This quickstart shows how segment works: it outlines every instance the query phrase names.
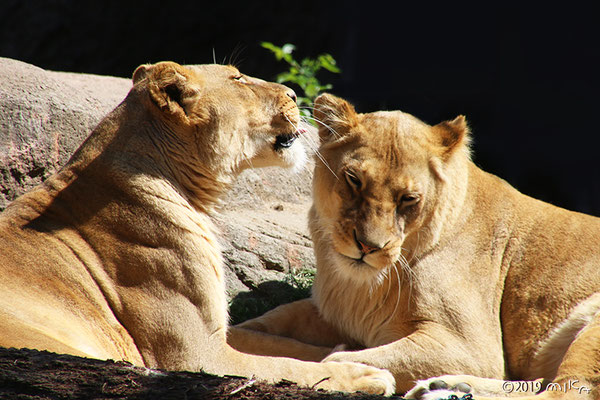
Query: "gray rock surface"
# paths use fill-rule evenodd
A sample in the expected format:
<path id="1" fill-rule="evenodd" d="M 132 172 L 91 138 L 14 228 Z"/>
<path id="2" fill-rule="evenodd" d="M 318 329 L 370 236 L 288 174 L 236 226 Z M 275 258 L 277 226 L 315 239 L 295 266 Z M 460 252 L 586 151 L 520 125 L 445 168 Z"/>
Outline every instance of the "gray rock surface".
<path id="1" fill-rule="evenodd" d="M 284 302 L 306 295 L 307 289 L 296 278 L 315 265 L 305 219 L 310 203 L 312 163 L 298 173 L 278 168 L 270 168 L 244 171 L 227 197 L 220 213 L 215 219 L 223 234 L 223 250 L 227 265 L 227 285 L 233 320 L 237 321 L 263 312 L 277 303 Z M 0 58 L 0 212 L 13 199 L 41 182 L 61 167 L 102 118 L 124 99 L 131 86 L 130 79 L 49 71 L 12 59 Z M 307 140 L 314 144 L 316 134 L 312 132 Z"/>
<path id="2" fill-rule="evenodd" d="M 130 87 L 129 82 L 125 79 L 45 71 L 34 66 L 10 59 L 0 58 L 0 210 L 4 209 L 8 203 L 18 195 L 38 184 L 65 163 L 73 152 L 103 116 L 111 110 L 124 98 Z"/>

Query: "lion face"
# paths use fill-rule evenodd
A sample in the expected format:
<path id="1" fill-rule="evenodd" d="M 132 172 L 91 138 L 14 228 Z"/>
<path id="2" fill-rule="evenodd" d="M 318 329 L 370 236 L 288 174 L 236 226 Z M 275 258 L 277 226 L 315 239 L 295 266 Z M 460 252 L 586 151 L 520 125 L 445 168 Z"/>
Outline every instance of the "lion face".
<path id="1" fill-rule="evenodd" d="M 357 114 L 351 105 L 343 100 L 330 95 L 323 95 L 315 102 L 315 118 L 322 122 L 319 132 L 321 143 L 319 151 L 325 162 L 316 164 L 314 179 L 314 211 L 316 215 L 318 235 L 327 240 L 333 250 L 329 256 L 336 259 L 331 263 L 339 272 L 353 280 L 368 281 L 384 273 L 391 267 L 399 263 L 405 268 L 418 249 L 420 239 L 439 205 L 439 196 L 444 183 L 445 163 L 466 134 L 466 126 L 463 117 L 432 127 L 409 115 L 398 111 Z"/>
<path id="2" fill-rule="evenodd" d="M 212 65 L 183 66 L 170 62 L 164 62 L 153 65 L 145 65 L 138 67 L 133 76 L 134 88 L 148 98 L 160 122 L 156 128 L 158 134 L 156 139 L 172 159 L 178 159 L 187 166 L 196 165 L 203 170 L 191 172 L 205 174 L 213 172 L 237 173 L 246 168 L 270 166 L 299 166 L 305 158 L 304 147 L 295 141 L 301 131 L 295 92 L 282 85 L 268 82 L 245 75 L 232 66 Z M 225 171 L 210 171 L 210 169 L 221 169 Z"/>

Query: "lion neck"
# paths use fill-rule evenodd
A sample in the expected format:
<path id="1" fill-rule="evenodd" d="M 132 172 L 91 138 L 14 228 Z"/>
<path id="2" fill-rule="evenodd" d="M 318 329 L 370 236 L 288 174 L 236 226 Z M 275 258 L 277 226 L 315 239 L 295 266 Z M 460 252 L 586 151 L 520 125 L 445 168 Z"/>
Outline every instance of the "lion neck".
<path id="1" fill-rule="evenodd" d="M 212 213 L 221 203 L 223 198 L 233 184 L 238 174 L 236 170 L 236 160 L 231 156 L 230 152 L 224 151 L 216 145 L 208 143 L 199 144 L 193 141 L 188 141 L 176 134 L 168 124 L 155 122 L 149 129 L 148 134 L 161 157 L 161 161 L 164 165 L 168 178 L 195 209 L 205 213 Z M 198 149 L 198 156 L 191 158 L 189 149 L 194 147 Z"/>
<path id="2" fill-rule="evenodd" d="M 103 120 L 72 158 L 67 166 L 75 171 L 87 169 L 93 164 L 102 163 L 103 176 L 110 176 L 108 169 L 116 169 L 116 175 L 121 176 L 120 171 L 125 170 L 131 171 L 136 176 L 144 175 L 152 179 L 165 181 L 196 210 L 210 215 L 220 204 L 223 198 L 232 185 L 237 175 L 232 157 L 214 147 L 198 145 L 176 133 L 173 128 L 154 117 L 148 117 L 147 110 L 142 111 L 130 109 L 126 100 Z M 189 154 L 192 147 L 198 148 L 198 157 L 190 158 Z"/>

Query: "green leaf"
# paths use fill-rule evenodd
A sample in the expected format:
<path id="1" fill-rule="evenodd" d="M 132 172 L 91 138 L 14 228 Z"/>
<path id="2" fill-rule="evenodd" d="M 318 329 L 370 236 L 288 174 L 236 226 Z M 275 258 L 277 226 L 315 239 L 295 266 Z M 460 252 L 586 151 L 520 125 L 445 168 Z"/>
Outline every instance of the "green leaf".
<path id="1" fill-rule="evenodd" d="M 310 79 L 307 77 L 303 75 L 300 74 L 295 77 L 295 83 L 299 85 L 304 91 L 306 90 L 306 86 L 310 83 Z"/>
<path id="2" fill-rule="evenodd" d="M 308 58 L 306 58 L 302 60 L 301 64 L 307 74 L 314 75 L 320 68 L 319 62 L 317 60 L 313 60 Z"/>
<path id="3" fill-rule="evenodd" d="M 261 46 L 269 50 L 273 53 L 277 60 L 284 60 L 290 65 L 289 70 L 278 74 L 276 78 L 277 82 L 282 83 L 289 83 L 297 85 L 302 91 L 305 96 L 298 96 L 298 104 L 310 106 L 312 102 L 320 92 L 332 89 L 332 84 L 321 84 L 316 75 L 319 70 L 323 68 L 334 73 L 340 73 L 335 60 L 331 55 L 326 53 L 320 55 L 315 59 L 306 57 L 299 62 L 292 57 L 292 53 L 296 48 L 293 44 L 287 43 L 280 47 L 268 42 L 261 42 Z"/>
<path id="4" fill-rule="evenodd" d="M 337 67 L 335 59 L 329 54 L 323 54 L 318 57 L 321 66 L 327 70 L 334 73 L 339 73 L 342 71 Z"/>
<path id="5" fill-rule="evenodd" d="M 289 64 L 293 66 L 297 64 L 296 62 L 290 54 L 283 52 L 282 51 L 282 56 L 285 61 Z"/>
<path id="6" fill-rule="evenodd" d="M 292 44 L 286 43 L 288 44 L 284 44 L 280 49 L 282 58 L 289 64 L 293 66 L 298 64 L 297 63 L 293 58 L 291 54 L 295 50 L 295 46 Z"/>
<path id="7" fill-rule="evenodd" d="M 306 97 L 298 97 L 297 102 L 298 100 L 298 106 L 311 106 L 312 104 L 312 100 Z"/>
<path id="8" fill-rule="evenodd" d="M 295 75 L 288 72 L 284 72 L 277 75 L 276 80 L 278 83 L 291 82 L 296 83 L 296 79 L 297 77 Z"/>
<path id="9" fill-rule="evenodd" d="M 264 48 L 269 49 L 269 50 L 274 51 L 274 49 L 279 48 L 273 44 L 274 43 L 264 41 L 259 44 Z"/>
<path id="10" fill-rule="evenodd" d="M 267 42 L 263 42 L 262 41 L 261 46 L 273 52 L 277 60 L 281 60 L 283 58 L 284 54 L 281 48 L 272 44 L 273 43 Z"/>
<path id="11" fill-rule="evenodd" d="M 319 88 L 317 85 L 313 84 L 309 84 L 304 90 L 307 97 L 312 98 L 316 98 L 316 97 L 319 93 Z"/>

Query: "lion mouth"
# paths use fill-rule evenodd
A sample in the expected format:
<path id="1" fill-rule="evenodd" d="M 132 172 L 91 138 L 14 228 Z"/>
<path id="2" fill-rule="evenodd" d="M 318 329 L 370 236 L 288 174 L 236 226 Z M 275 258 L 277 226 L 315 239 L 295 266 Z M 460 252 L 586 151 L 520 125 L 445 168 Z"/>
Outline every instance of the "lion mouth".
<path id="1" fill-rule="evenodd" d="M 362 268 L 366 267 L 371 268 L 375 268 L 363 260 L 363 255 L 359 258 L 352 257 L 338 252 L 339 256 L 340 256 L 348 261 L 353 267 L 358 268 Z"/>
<path id="2" fill-rule="evenodd" d="M 274 143 L 275 150 L 277 150 L 291 147 L 294 142 L 298 137 L 298 133 L 291 133 L 289 134 L 283 134 L 276 136 L 275 145 Z"/>
<path id="3" fill-rule="evenodd" d="M 291 147 L 296 139 L 302 134 L 306 132 L 306 129 L 302 128 L 298 128 L 295 132 L 291 133 L 281 134 L 277 136 L 274 145 L 275 150 L 285 149 Z"/>

